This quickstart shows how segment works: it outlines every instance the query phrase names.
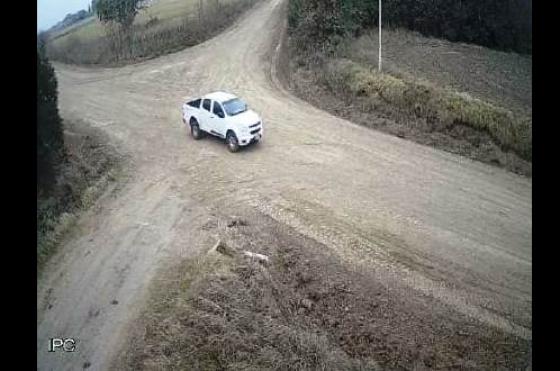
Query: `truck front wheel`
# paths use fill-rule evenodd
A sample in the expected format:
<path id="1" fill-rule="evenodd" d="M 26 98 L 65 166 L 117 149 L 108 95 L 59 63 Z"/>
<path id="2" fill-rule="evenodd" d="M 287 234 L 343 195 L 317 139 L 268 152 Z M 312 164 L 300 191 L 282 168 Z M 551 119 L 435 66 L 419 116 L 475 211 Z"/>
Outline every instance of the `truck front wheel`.
<path id="1" fill-rule="evenodd" d="M 226 136 L 226 143 L 229 151 L 233 153 L 237 152 L 239 149 L 239 145 L 238 140 L 235 134 L 231 131 L 229 131 Z"/>

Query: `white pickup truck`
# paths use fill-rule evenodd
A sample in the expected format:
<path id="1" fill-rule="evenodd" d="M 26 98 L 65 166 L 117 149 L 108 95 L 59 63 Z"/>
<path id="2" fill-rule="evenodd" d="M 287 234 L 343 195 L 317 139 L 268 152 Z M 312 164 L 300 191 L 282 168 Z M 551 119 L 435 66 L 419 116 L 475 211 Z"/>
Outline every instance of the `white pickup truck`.
<path id="1" fill-rule="evenodd" d="M 260 141 L 263 135 L 263 125 L 261 117 L 256 113 L 248 108 L 247 104 L 233 94 L 222 92 L 215 92 L 206 95 L 200 98 L 188 101 L 183 104 L 183 124 L 189 124 L 191 133 L 195 140 L 201 139 L 207 133 L 218 137 L 225 138 L 228 149 L 232 152 L 237 152 L 241 146 L 245 146 Z"/>

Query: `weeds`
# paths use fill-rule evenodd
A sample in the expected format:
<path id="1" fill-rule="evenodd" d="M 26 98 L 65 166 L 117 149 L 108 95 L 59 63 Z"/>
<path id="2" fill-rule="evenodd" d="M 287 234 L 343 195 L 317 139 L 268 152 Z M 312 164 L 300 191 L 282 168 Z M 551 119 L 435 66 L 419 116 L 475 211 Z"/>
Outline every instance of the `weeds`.
<path id="1" fill-rule="evenodd" d="M 74 225 L 78 214 L 92 206 L 99 197 L 107 188 L 109 184 L 119 176 L 121 169 L 118 165 L 116 153 L 104 146 L 100 146 L 97 139 L 92 138 L 91 133 L 85 134 L 76 134 L 74 126 L 67 123 L 65 138 L 67 156 L 60 168 L 60 173 L 56 181 L 49 193 L 38 193 L 37 198 L 37 261 L 39 270 L 53 253 L 63 237 Z"/>
<path id="2" fill-rule="evenodd" d="M 410 115 L 428 120 L 434 123 L 437 131 L 443 131 L 455 125 L 464 125 L 487 132 L 500 146 L 504 150 L 511 150 L 523 158 L 530 161 L 532 157 L 532 144 L 531 121 L 514 115 L 511 111 L 493 105 L 471 97 L 467 94 L 463 94 L 439 88 L 426 82 L 418 80 L 406 80 L 369 69 L 349 60 L 341 59 L 328 61 L 324 78 L 327 85 L 333 91 L 342 90 L 354 96 L 366 97 L 375 100 L 381 100 L 386 103 L 394 106 Z"/>
<path id="3" fill-rule="evenodd" d="M 186 369 L 209 370 L 225 369 L 232 370 L 299 370 L 306 369 L 339 370 L 378 369 L 372 360 L 353 359 L 341 350 L 325 332 L 316 327 L 294 322 L 292 315 L 299 305 L 288 298 L 287 288 L 277 276 L 258 263 L 246 261 L 238 257 L 233 258 L 213 252 L 176 268 L 173 276 L 181 279 L 178 283 L 165 288 L 165 297 L 159 295 L 153 300 L 145 317 L 147 322 L 144 336 L 134 340 L 125 360 L 128 369 Z"/>
<path id="4" fill-rule="evenodd" d="M 345 265 L 324 246 L 290 231 L 261 215 L 253 214 L 248 225 L 235 227 L 237 231 L 225 241 L 230 249 L 238 251 L 230 256 L 219 253 L 217 247 L 166 268 L 161 278 L 151 288 L 151 296 L 143 313 L 131 327 L 132 333 L 114 369 L 149 370 L 155 369 L 178 370 L 353 370 L 458 368 L 477 369 L 515 368 L 524 362 L 528 343 L 483 326 L 473 326 L 452 312 L 442 312 L 442 307 L 427 298 L 410 299 L 410 293 L 388 289 L 368 272 Z M 247 246 L 270 257 L 270 264 L 262 264 L 240 254 Z M 467 325 L 470 333 L 469 337 L 459 335 Z M 495 356 L 496 352 L 504 355 L 499 361 Z"/>

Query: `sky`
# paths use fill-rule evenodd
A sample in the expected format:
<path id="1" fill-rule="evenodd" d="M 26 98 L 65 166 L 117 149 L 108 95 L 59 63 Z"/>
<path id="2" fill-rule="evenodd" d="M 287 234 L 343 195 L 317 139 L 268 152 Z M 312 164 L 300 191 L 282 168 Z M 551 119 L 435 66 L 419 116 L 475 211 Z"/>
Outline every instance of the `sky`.
<path id="1" fill-rule="evenodd" d="M 37 0 L 37 31 L 46 30 L 60 21 L 69 13 L 74 13 L 83 9 L 87 10 L 88 6 L 91 2 L 91 0 Z"/>

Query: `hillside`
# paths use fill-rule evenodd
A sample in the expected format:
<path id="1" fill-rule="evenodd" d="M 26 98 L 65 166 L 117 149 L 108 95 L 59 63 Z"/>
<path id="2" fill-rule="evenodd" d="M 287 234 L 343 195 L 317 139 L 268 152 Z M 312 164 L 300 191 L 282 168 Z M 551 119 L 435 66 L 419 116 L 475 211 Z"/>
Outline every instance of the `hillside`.
<path id="1" fill-rule="evenodd" d="M 348 0 L 332 3 L 322 0 L 313 0 L 304 3 L 298 0 L 289 0 L 289 37 L 290 71 L 287 75 L 288 84 L 294 93 L 316 106 L 358 124 L 504 168 L 529 177 L 532 173 L 532 58 L 530 54 L 521 54 L 424 35 L 404 27 L 395 28 L 394 9 L 389 8 L 384 15 L 388 19 L 382 33 L 382 72 L 378 72 L 378 57 L 379 37 L 375 22 L 361 17 L 373 9 L 364 7 L 363 3 Z M 438 17 L 441 10 L 430 13 L 422 0 L 416 4 L 418 8 L 406 10 L 407 14 L 428 14 L 431 22 Z M 506 32 L 501 28 L 496 28 L 493 32 Z M 460 23 L 454 29 L 462 30 Z M 525 19 L 526 15 L 514 15 Z M 414 24 L 405 25 L 414 29 Z"/>
<path id="2" fill-rule="evenodd" d="M 119 37 L 97 19 L 93 17 L 69 27 L 53 36 L 47 48 L 49 58 L 53 60 L 72 64 L 95 65 L 119 65 L 136 62 L 179 50 L 183 48 L 195 45 L 210 38 L 233 23 L 242 13 L 259 0 L 205 0 L 201 2 L 197 0 L 154 0 L 144 2 L 141 9 L 136 16 L 131 31 L 131 42 L 124 45 L 118 44 Z"/>
<path id="3" fill-rule="evenodd" d="M 46 31 L 48 33 L 54 36 L 70 27 L 75 25 L 84 20 L 91 18 L 93 19 L 93 14 L 89 13 L 85 10 L 81 10 L 75 13 L 67 14 L 64 19 L 53 26 Z"/>

